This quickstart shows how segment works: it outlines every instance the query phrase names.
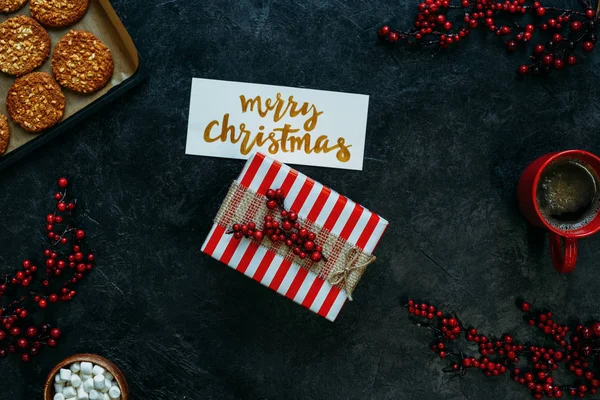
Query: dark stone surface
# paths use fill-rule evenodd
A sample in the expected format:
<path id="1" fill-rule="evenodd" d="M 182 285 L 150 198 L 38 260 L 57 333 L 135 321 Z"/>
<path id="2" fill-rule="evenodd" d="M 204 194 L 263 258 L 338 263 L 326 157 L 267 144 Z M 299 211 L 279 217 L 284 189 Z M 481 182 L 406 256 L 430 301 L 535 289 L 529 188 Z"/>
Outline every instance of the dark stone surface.
<path id="1" fill-rule="evenodd" d="M 10 273 L 23 258 L 38 254 L 44 242 L 39 225 L 53 202 L 49 198 L 58 175 L 69 175 L 85 210 L 81 218 L 98 257 L 98 269 L 80 287 L 77 299 L 58 308 L 55 319 L 66 335 L 57 349 L 45 352 L 28 367 L 13 359 L 0 363 L 0 398 L 5 399 L 39 399 L 47 372 L 63 357 L 78 352 L 94 352 L 110 358 L 126 372 L 134 399 L 484 399 L 529 398 L 525 390 L 505 376 L 491 381 L 478 373 L 454 379 L 440 371 L 444 365 L 428 349 L 432 336 L 409 322 L 401 302 L 411 295 L 458 311 L 464 321 L 488 333 L 514 332 L 524 341 L 542 339 L 535 331 L 524 328 L 514 300 L 523 296 L 563 318 L 600 319 L 596 287 L 600 284 L 598 236 L 581 242 L 579 266 L 574 274 L 560 277 L 551 267 L 546 235 L 528 227 L 516 208 L 515 189 L 519 173 L 537 156 L 560 149 L 583 148 L 600 154 L 598 56 L 587 56 L 583 65 L 540 81 L 514 79 L 514 70 L 526 57 L 525 52 L 507 56 L 500 39 L 475 34 L 459 49 L 432 58 L 431 54 L 377 46 L 373 31 L 385 21 L 407 27 L 414 17 L 416 2 L 384 0 L 301 1 L 283 0 L 121 0 L 114 4 L 144 58 L 150 77 L 145 84 L 18 164 L 0 173 L 0 269 Z M 200 248 L 227 187 L 243 166 L 243 161 L 184 156 L 184 151 L 191 77 L 200 77 L 304 87 L 369 94 L 371 98 L 364 172 L 304 167 L 300 170 L 386 217 L 392 223 L 378 250 L 379 261 L 370 268 L 355 294 L 356 301 L 346 306 L 335 324 L 324 320 L 200 253 Z"/>

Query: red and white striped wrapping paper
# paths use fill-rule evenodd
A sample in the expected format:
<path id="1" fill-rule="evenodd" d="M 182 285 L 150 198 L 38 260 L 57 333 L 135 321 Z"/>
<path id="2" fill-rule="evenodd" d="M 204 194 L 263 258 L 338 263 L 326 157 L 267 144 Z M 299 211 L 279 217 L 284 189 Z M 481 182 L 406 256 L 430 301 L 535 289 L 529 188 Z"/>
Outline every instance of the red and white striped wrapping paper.
<path id="1" fill-rule="evenodd" d="M 299 172 L 260 153 L 256 153 L 250 157 L 237 180 L 239 184 L 263 195 L 271 188 L 282 188 L 286 194 L 285 202 L 288 209 L 296 210 L 301 218 L 311 221 L 335 234 L 368 253 L 373 252 L 388 225 L 387 221 L 376 214 Z M 331 321 L 336 319 L 347 298 L 346 292 L 318 277 L 315 273 L 287 260 L 256 242 L 247 239 L 235 240 L 232 235 L 225 234 L 227 229 L 215 223 L 202 247 L 202 251 L 238 271 Z"/>

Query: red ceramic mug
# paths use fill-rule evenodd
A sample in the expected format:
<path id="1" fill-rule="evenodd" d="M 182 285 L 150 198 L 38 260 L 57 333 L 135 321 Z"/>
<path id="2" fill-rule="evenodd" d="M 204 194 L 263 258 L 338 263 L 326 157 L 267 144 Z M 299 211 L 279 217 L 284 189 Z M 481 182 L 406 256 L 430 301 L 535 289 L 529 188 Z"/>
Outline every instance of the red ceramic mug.
<path id="1" fill-rule="evenodd" d="M 518 197 L 520 209 L 529 222 L 537 226 L 545 228 L 549 231 L 551 255 L 555 269 L 562 274 L 574 271 L 578 253 L 577 240 L 594 234 L 600 231 L 600 213 L 596 214 L 587 224 L 571 230 L 562 230 L 550 224 L 542 215 L 537 200 L 538 185 L 541 177 L 546 168 L 552 163 L 562 159 L 579 160 L 595 171 L 596 176 L 600 176 L 600 158 L 588 152 L 580 150 L 570 150 L 547 154 L 537 159 L 526 168 L 521 177 L 518 186 Z"/>

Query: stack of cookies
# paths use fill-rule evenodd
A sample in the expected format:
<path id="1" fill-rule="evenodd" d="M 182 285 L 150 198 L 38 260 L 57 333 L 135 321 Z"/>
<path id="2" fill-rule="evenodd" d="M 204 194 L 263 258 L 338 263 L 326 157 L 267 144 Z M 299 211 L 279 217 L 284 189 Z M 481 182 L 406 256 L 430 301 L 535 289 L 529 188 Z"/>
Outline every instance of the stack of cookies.
<path id="1" fill-rule="evenodd" d="M 8 19 L 0 24 L 0 72 L 18 77 L 7 93 L 6 106 L 10 118 L 28 132 L 39 133 L 61 121 L 65 107 L 65 98 L 61 86 L 75 92 L 85 94 L 96 92 L 105 86 L 113 76 L 114 62 L 110 49 L 92 33 L 80 30 L 72 30 L 62 37 L 55 46 L 52 56 L 52 66 L 53 76 L 44 72 L 32 72 L 48 60 L 51 48 L 51 40 L 44 26 L 50 28 L 61 28 L 74 24 L 83 18 L 88 8 L 88 0 L 29 0 L 31 16 L 19 15 Z M 10 133 L 7 118 L 0 113 L 0 156 L 6 151 L 10 137 Z M 24 6 L 27 0 L 0 0 L 0 12 L 14 12 Z"/>

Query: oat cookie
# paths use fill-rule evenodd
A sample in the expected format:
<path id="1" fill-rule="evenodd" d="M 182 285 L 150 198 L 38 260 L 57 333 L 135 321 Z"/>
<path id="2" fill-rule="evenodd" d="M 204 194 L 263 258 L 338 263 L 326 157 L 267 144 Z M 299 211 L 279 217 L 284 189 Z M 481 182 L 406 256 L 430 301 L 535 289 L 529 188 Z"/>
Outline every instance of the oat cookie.
<path id="1" fill-rule="evenodd" d="M 72 30 L 59 40 L 55 47 L 52 58 L 52 70 L 59 84 L 71 90 L 82 93 L 89 93 L 97 91 L 106 85 L 113 75 L 114 63 L 110 50 L 103 42 L 90 32 Z"/>
<path id="2" fill-rule="evenodd" d="M 27 0 L 0 0 L 0 12 L 7 13 L 13 12 L 16 11 L 22 7 L 23 7 Z"/>
<path id="3" fill-rule="evenodd" d="M 10 132 L 7 118 L 4 114 L 0 114 L 0 155 L 2 155 L 6 150 L 8 146 L 10 137 Z"/>
<path id="4" fill-rule="evenodd" d="M 50 27 L 63 27 L 71 25 L 79 20 L 84 16 L 88 6 L 88 0 L 30 0 L 30 8 L 32 16 L 43 25 Z"/>
<path id="5" fill-rule="evenodd" d="M 32 71 L 43 63 L 49 56 L 51 43 L 49 35 L 41 25 L 31 18 L 21 15 L 9 19 L 0 24 L 0 70 L 8 74 L 18 76 L 23 75 Z"/>
<path id="6" fill-rule="evenodd" d="M 42 72 L 34 72 L 17 79 L 8 92 L 6 103 L 7 110 L 11 118 L 29 132 L 39 132 L 58 123 L 62 118 L 65 106 L 65 98 L 60 87 L 49 73 Z"/>

